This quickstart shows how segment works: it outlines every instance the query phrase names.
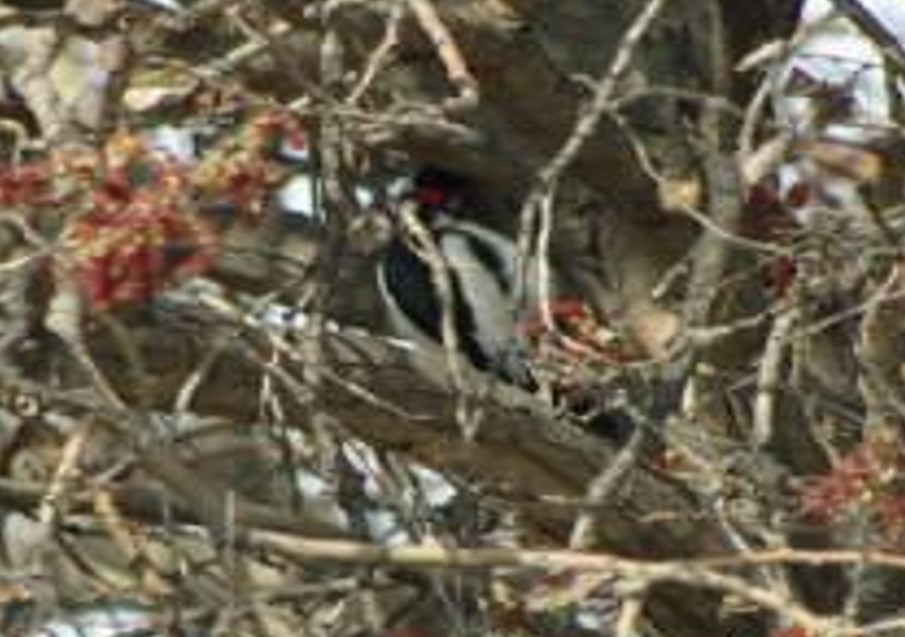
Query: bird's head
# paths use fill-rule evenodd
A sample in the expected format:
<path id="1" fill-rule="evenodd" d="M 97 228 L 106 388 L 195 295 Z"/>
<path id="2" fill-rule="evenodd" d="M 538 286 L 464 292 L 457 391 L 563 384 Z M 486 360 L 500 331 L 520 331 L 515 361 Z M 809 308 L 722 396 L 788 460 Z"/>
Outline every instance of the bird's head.
<path id="1" fill-rule="evenodd" d="M 465 192 L 467 188 L 467 180 L 463 177 L 432 167 L 428 167 L 419 171 L 414 177 L 412 197 L 425 208 L 446 212 L 454 212 L 463 205 Z"/>
<path id="2" fill-rule="evenodd" d="M 411 202 L 418 204 L 419 214 L 426 223 L 442 214 L 449 214 L 453 216 L 463 207 L 468 184 L 466 179 L 458 175 L 433 167 L 426 167 L 419 170 L 414 174 L 401 179 L 392 187 L 391 197 L 400 203 Z"/>

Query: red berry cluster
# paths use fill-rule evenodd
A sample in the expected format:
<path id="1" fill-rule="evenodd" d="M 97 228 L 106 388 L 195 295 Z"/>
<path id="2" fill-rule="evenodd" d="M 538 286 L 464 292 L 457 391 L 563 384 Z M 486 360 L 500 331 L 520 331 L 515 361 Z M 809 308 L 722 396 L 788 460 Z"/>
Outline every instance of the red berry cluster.
<path id="1" fill-rule="evenodd" d="M 613 364 L 622 364 L 638 360 L 640 357 L 633 347 L 605 324 L 600 322 L 586 303 L 578 299 L 560 299 L 551 302 L 549 310 L 554 325 L 548 325 L 538 316 L 531 316 L 519 325 L 522 334 L 532 343 L 540 358 L 556 359 L 563 363 L 601 362 Z"/>
<path id="2" fill-rule="evenodd" d="M 905 482 L 902 478 L 905 470 L 905 454 L 897 445 L 868 440 L 842 458 L 829 474 L 812 480 L 802 488 L 801 496 L 803 508 L 806 514 L 823 523 L 838 522 L 853 516 L 863 516 L 874 524 L 880 536 L 887 541 L 898 541 L 905 533 Z"/>
<path id="3" fill-rule="evenodd" d="M 277 108 L 248 116 L 197 162 L 177 162 L 151 150 L 141 136 L 126 132 L 113 135 L 101 149 L 62 149 L 22 166 L 0 169 L 0 206 L 32 225 L 62 229 L 62 250 L 53 256 L 54 270 L 59 276 L 72 276 L 92 308 L 103 311 L 121 305 L 147 302 L 163 289 L 204 271 L 214 262 L 216 238 L 213 231 L 198 213 L 212 203 L 228 203 L 237 214 L 256 215 L 264 206 L 285 169 L 273 160 L 276 146 L 285 143 L 296 149 L 307 146 L 304 128 L 295 116 Z"/>
<path id="4" fill-rule="evenodd" d="M 188 168 L 153 155 L 136 138 L 122 137 L 108 145 L 106 157 L 107 165 L 102 175 L 95 175 L 89 182 L 93 190 L 87 201 L 87 209 L 69 222 L 65 235 L 66 255 L 62 265 L 71 271 L 93 308 L 103 310 L 117 305 L 146 302 L 166 286 L 186 279 L 207 269 L 215 257 L 215 238 L 211 230 L 195 213 L 191 196 Z"/>
<path id="5" fill-rule="evenodd" d="M 53 177 L 51 172 L 46 164 L 36 164 L 13 168 L 0 172 L 0 206 L 5 208 L 23 205 L 45 205 L 53 202 L 52 185 Z"/>
<path id="6" fill-rule="evenodd" d="M 208 154 L 192 175 L 192 182 L 198 188 L 202 201 L 228 204 L 245 218 L 260 218 L 268 194 L 283 177 L 283 168 L 271 160 L 280 143 L 295 150 L 305 149 L 309 145 L 303 124 L 292 114 L 279 110 L 270 110 L 252 118 L 226 143 L 221 145 Z"/>

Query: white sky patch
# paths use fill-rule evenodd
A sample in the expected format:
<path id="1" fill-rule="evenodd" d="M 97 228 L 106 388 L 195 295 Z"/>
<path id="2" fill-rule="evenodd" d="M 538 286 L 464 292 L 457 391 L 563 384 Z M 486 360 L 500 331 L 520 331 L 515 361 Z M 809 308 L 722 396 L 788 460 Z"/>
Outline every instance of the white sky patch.
<path id="1" fill-rule="evenodd" d="M 194 162 L 197 158 L 197 142 L 194 131 L 187 127 L 180 127 L 169 125 L 161 125 L 152 130 L 147 136 L 148 144 L 151 149 L 179 162 L 186 163 Z"/>
<path id="2" fill-rule="evenodd" d="M 304 501 L 303 505 L 308 515 L 319 520 L 325 521 L 339 528 L 348 529 L 349 523 L 345 514 L 336 502 L 332 488 L 325 480 L 312 471 L 300 468 L 296 472 L 296 483 Z"/>
<path id="3" fill-rule="evenodd" d="M 289 214 L 300 215 L 308 219 L 317 221 L 322 219 L 322 208 L 318 205 L 316 183 L 309 174 L 303 173 L 290 178 L 278 191 L 277 196 L 281 209 Z M 372 189 L 362 185 L 355 185 L 353 195 L 359 207 L 366 210 L 372 207 L 376 204 L 377 199 Z"/>
<path id="4" fill-rule="evenodd" d="M 106 608 L 77 613 L 65 619 L 55 620 L 49 622 L 28 635 L 28 637 L 118 637 L 122 635 L 136 634 L 140 631 L 150 631 L 152 627 L 152 618 L 147 612 L 140 609 L 121 607 Z"/>
<path id="5" fill-rule="evenodd" d="M 366 512 L 365 518 L 370 536 L 374 541 L 391 546 L 405 544 L 411 542 L 412 538 L 403 528 L 398 517 L 394 512 L 384 509 L 380 510 Z"/>
<path id="6" fill-rule="evenodd" d="M 446 505 L 456 494 L 455 488 L 439 473 L 422 465 L 411 465 L 413 476 L 428 505 L 434 507 Z M 373 497 L 379 497 L 381 488 L 378 482 L 373 478 L 381 469 L 380 463 L 372 448 L 363 443 L 352 441 L 345 444 L 349 461 L 354 467 L 366 477 L 366 482 L 365 486 L 367 493 Z M 413 493 L 402 494 L 411 499 Z"/>
<path id="7" fill-rule="evenodd" d="M 18 27 L 11 27 L 0 30 L 0 50 L 10 68 L 15 68 L 20 65 L 24 64 L 27 58 L 31 40 L 29 28 Z"/>
<path id="8" fill-rule="evenodd" d="M 291 178 L 279 191 L 277 195 L 281 208 L 290 214 L 300 215 L 312 220 L 321 219 L 321 210 L 318 205 L 315 184 L 310 175 L 302 174 Z"/>
<path id="9" fill-rule="evenodd" d="M 791 85 L 797 72 L 815 83 L 814 91 L 819 91 L 821 86 L 842 92 L 851 102 L 851 115 L 843 121 L 832 123 L 822 130 L 823 135 L 840 141 L 861 142 L 888 134 L 897 125 L 892 120 L 892 110 L 887 73 L 882 52 L 871 39 L 846 18 L 840 17 L 823 24 L 819 29 L 801 42 L 788 62 L 778 75 L 774 98 L 775 109 L 780 123 L 800 133 L 807 133 L 814 120 L 814 98 L 808 95 L 808 90 L 794 91 Z M 877 17 L 890 33 L 898 35 L 901 42 L 905 39 L 905 0 L 861 0 L 864 7 Z M 808 0 L 802 9 L 801 26 L 812 25 L 830 15 L 834 9 L 831 0 Z"/>
<path id="10" fill-rule="evenodd" d="M 415 188 L 415 182 L 413 176 L 409 175 L 405 175 L 396 178 L 391 181 L 387 188 L 387 193 L 390 198 L 394 200 L 398 200 L 405 196 L 410 194 Z"/>
<path id="11" fill-rule="evenodd" d="M 412 470 L 425 494 L 425 497 L 431 506 L 443 506 L 449 503 L 456 495 L 456 490 L 450 482 L 443 476 L 439 473 L 427 467 L 419 465 L 413 465 Z"/>
<path id="12" fill-rule="evenodd" d="M 140 0 L 141 3 L 150 5 L 159 8 L 175 12 L 181 12 L 185 10 L 184 6 L 175 0 Z"/>
<path id="13" fill-rule="evenodd" d="M 376 197 L 374 191 L 370 188 L 360 185 L 357 185 L 352 192 L 359 207 L 363 209 L 368 209 L 376 204 Z"/>
<path id="14" fill-rule="evenodd" d="M 860 5 L 873 15 L 892 33 L 897 35 L 900 40 L 905 39 L 905 2 L 901 0 L 859 0 Z M 831 13 L 834 8 L 832 0 L 807 0 L 802 9 L 801 16 L 802 23 L 810 23 L 822 19 Z"/>
<path id="15" fill-rule="evenodd" d="M 456 489 L 439 473 L 421 465 L 410 465 L 415 484 L 403 488 L 402 492 L 398 494 L 407 506 L 414 506 L 416 499 L 416 489 L 427 506 L 433 509 L 447 505 L 456 496 Z M 378 502 L 389 494 L 383 493 L 383 485 L 377 478 L 381 465 L 373 449 L 366 444 L 356 441 L 351 441 L 344 444 L 348 460 L 364 478 L 364 488 L 368 496 Z M 366 512 L 365 517 L 370 535 L 374 541 L 389 545 L 397 545 L 411 542 L 414 538 L 406 531 L 402 520 L 396 511 L 386 508 L 378 508 Z"/>
<path id="16" fill-rule="evenodd" d="M 304 495 L 314 497 L 322 497 L 328 494 L 330 490 L 328 483 L 322 478 L 316 474 L 307 470 L 301 469 L 297 473 L 297 484 Z"/>

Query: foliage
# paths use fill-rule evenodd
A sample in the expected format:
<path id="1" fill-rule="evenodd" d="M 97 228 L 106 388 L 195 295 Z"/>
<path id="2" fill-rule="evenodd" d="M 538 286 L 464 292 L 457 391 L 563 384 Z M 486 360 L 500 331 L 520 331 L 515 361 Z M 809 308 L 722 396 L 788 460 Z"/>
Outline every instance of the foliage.
<path id="1" fill-rule="evenodd" d="M 842 636 L 901 630 L 903 593 L 905 377 L 902 115 L 905 12 L 881 0 L 807 0 L 796 28 L 779 2 L 538 0 L 190 1 L 71 0 L 0 10 L 0 541 L 0 633 L 36 637 L 67 628 L 187 635 L 499 635 Z M 452 269 L 411 200 L 511 236 L 522 270 L 499 278 L 512 307 L 492 308 L 509 326 L 512 355 L 531 369 L 525 384 L 475 368 L 451 350 L 456 339 L 420 343 L 388 333 L 374 270 L 391 235 L 404 236 L 426 262 L 440 303 Z M 454 177 L 455 192 L 411 183 L 424 167 Z"/>

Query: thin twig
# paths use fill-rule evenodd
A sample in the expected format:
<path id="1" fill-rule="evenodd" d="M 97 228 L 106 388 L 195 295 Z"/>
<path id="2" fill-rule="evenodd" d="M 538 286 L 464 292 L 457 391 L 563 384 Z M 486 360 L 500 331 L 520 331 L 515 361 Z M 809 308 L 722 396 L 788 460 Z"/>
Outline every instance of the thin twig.
<path id="1" fill-rule="evenodd" d="M 468 398 L 470 392 L 463 360 L 460 354 L 461 350 L 455 322 L 456 311 L 452 278 L 448 265 L 433 235 L 417 216 L 417 204 L 405 202 L 399 206 L 399 216 L 405 230 L 413 240 L 413 247 L 418 255 L 428 266 L 431 274 L 432 284 L 440 302 L 441 314 L 441 339 L 445 352 L 447 365 L 453 385 L 459 397 L 459 403 L 457 409 L 457 419 L 467 439 L 473 439 L 477 432 L 475 419 L 469 417 Z"/>
<path id="2" fill-rule="evenodd" d="M 585 144 L 594 134 L 600 121 L 612 108 L 619 81 L 628 67 L 641 39 L 664 8 L 667 0 L 650 0 L 625 32 L 618 45 L 614 57 L 598 82 L 592 99 L 585 112 L 578 120 L 569 137 L 557 153 L 537 174 L 534 185 L 523 203 L 520 213 L 520 225 L 518 245 L 519 263 L 514 297 L 516 309 L 520 308 L 526 297 L 529 264 L 535 249 L 534 231 L 537 224 L 537 217 L 547 197 L 551 196 L 557 182 L 576 158 Z"/>
<path id="3" fill-rule="evenodd" d="M 384 35 L 381 41 L 369 56 L 359 80 L 345 99 L 346 106 L 354 106 L 362 99 L 377 77 L 391 59 L 399 41 L 399 32 L 402 16 L 401 6 L 397 4 L 393 6 L 391 13 L 387 20 Z"/>
<path id="4" fill-rule="evenodd" d="M 624 483 L 629 473 L 639 460 L 643 451 L 647 437 L 644 427 L 637 427 L 633 432 L 630 441 L 619 453 L 612 462 L 600 475 L 593 479 L 587 490 L 586 501 L 593 504 L 596 509 L 582 511 L 572 528 L 569 544 L 570 549 L 583 550 L 593 545 L 596 517 L 595 510 L 597 511 L 614 497 L 617 491 Z"/>
<path id="5" fill-rule="evenodd" d="M 386 546 L 343 541 L 311 540 L 269 532 L 250 531 L 247 538 L 252 546 L 276 551 L 294 559 L 357 564 L 403 565 L 416 568 L 483 569 L 492 568 L 522 568 L 548 571 L 573 570 L 609 573 L 639 586 L 668 583 L 729 592 L 788 619 L 817 634 L 838 636 L 858 634 L 856 630 L 819 617 L 790 599 L 772 590 L 756 586 L 739 577 L 725 574 L 716 569 L 764 564 L 848 564 L 865 559 L 865 555 L 857 551 L 773 551 L 749 555 L 659 562 L 629 559 L 607 554 L 593 554 L 570 551 L 524 550 L 501 548 L 475 549 L 455 549 L 435 545 Z M 876 552 L 872 557 L 893 563 L 899 568 L 905 568 L 905 557 Z"/>
<path id="6" fill-rule="evenodd" d="M 800 317 L 800 310 L 796 305 L 777 316 L 766 342 L 759 369 L 754 407 L 751 441 L 754 447 L 760 449 L 772 439 L 776 394 L 779 388 L 785 353 L 790 341 L 790 336 Z"/>
<path id="7" fill-rule="evenodd" d="M 60 458 L 51 481 L 38 509 L 38 518 L 41 523 L 51 526 L 57 522 L 61 513 L 62 503 L 79 471 L 79 466 L 83 454 L 94 430 L 93 423 L 89 420 L 84 420 L 72 433 L 67 440 L 62 449 Z"/>
<path id="8" fill-rule="evenodd" d="M 644 591 L 637 591 L 626 597 L 622 604 L 616 624 L 615 637 L 637 637 L 639 634 L 638 626 L 642 616 L 645 600 L 645 596 Z"/>
<path id="9" fill-rule="evenodd" d="M 439 57 L 445 68 L 449 81 L 457 90 L 457 97 L 447 102 L 446 110 L 459 110 L 475 108 L 479 100 L 479 87 L 478 83 L 470 71 L 463 55 L 447 27 L 440 18 L 435 7 L 430 0 L 406 0 L 408 5 L 417 18 L 419 24 L 432 43 Z"/>

